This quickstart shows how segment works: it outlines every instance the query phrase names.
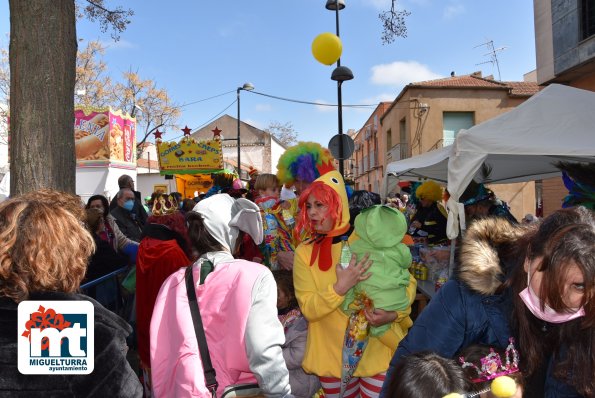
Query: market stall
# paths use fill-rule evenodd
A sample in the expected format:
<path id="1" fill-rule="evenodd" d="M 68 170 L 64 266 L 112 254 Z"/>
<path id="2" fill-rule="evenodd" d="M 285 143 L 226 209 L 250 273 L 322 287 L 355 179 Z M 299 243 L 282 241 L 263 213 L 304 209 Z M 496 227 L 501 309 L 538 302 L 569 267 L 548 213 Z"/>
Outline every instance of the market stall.
<path id="1" fill-rule="evenodd" d="M 220 138 L 216 137 L 210 140 L 198 141 L 190 136 L 190 129 L 184 129 L 185 133 L 179 142 L 162 142 L 160 133 L 155 133 L 159 164 L 160 174 L 174 176 L 177 190 L 186 198 L 193 198 L 197 192 L 205 192 L 213 186 L 213 175 L 228 172 L 223 167 L 222 144 Z"/>
<path id="2" fill-rule="evenodd" d="M 502 183 L 528 181 L 553 177 L 562 175 L 555 165 L 559 161 L 582 162 L 595 162 L 595 92 L 574 88 L 553 83 L 514 109 L 458 134 L 453 145 L 453 152 L 448 161 L 448 190 L 451 196 L 447 204 L 449 214 L 447 231 L 450 238 L 456 238 L 459 233 L 459 227 L 464 230 L 464 207 L 458 200 L 471 180 L 484 183 Z M 481 171 L 483 165 L 490 170 L 488 178 L 482 178 Z"/>
<path id="3" fill-rule="evenodd" d="M 432 179 L 441 182 L 447 181 L 450 198 L 448 202 L 448 235 L 452 240 L 458 236 L 460 227 L 464 229 L 464 207 L 457 200 L 471 180 L 483 183 L 507 183 L 529 181 L 559 176 L 562 172 L 555 166 L 558 161 L 583 162 L 595 162 L 595 97 L 595 93 L 570 87 L 552 84 L 513 110 L 459 133 L 453 145 L 404 160 L 393 162 L 387 166 L 386 180 L 391 176 L 409 180 Z M 431 297 L 431 284 L 422 280 L 419 286 L 425 286 L 427 295 Z M 432 253 L 429 261 L 435 261 L 437 257 L 444 258 L 445 253 Z M 489 174 L 482 173 L 482 166 L 490 170 Z M 449 263 L 452 272 L 452 250 Z M 435 269 L 444 269 L 443 265 Z"/>

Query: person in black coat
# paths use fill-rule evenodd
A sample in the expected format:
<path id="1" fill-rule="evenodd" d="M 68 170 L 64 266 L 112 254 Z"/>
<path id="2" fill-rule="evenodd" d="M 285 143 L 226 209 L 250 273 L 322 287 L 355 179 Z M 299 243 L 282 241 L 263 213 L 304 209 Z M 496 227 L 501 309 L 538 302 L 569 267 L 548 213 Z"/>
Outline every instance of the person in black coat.
<path id="1" fill-rule="evenodd" d="M 87 271 L 83 280 L 83 284 L 94 281 L 117 270 L 130 265 L 129 257 L 123 253 L 115 251 L 109 241 L 101 238 L 107 234 L 101 234 L 106 229 L 102 210 L 95 208 L 90 208 L 86 210 L 86 224 L 89 231 L 92 235 L 95 243 L 96 249 L 89 261 Z M 93 285 L 84 291 L 86 294 L 100 302 L 104 306 L 109 309 L 114 311 L 118 309 L 120 304 L 119 284 L 115 276 L 113 276 Z"/>
<path id="2" fill-rule="evenodd" d="M 123 188 L 116 194 L 116 207 L 109 212 L 114 218 L 121 232 L 129 239 L 136 242 L 140 242 L 142 229 L 144 224 L 141 223 L 134 211 L 135 196 L 129 188 Z"/>
<path id="3" fill-rule="evenodd" d="M 440 202 L 442 199 L 442 189 L 436 182 L 429 180 L 418 186 L 415 192 L 416 196 L 419 201 L 416 211 L 411 220 L 410 227 L 410 234 L 415 238 L 427 239 L 427 243 L 434 245 L 447 242 L 446 228 L 447 224 L 447 215 L 446 211 Z"/>
<path id="4" fill-rule="evenodd" d="M 142 397 L 142 388 L 138 378 L 126 360 L 127 347 L 125 339 L 131 332 L 131 327 L 123 320 L 92 299 L 77 292 L 87 269 L 87 260 L 96 248 L 91 234 L 84 228 L 82 204 L 76 196 L 67 193 L 48 190 L 41 190 L 8 200 L 0 204 L 0 324 L 0 395 L 14 397 L 37 397 L 41 395 L 51 397 Z M 35 300 L 50 301 L 89 301 L 94 307 L 94 370 L 89 374 L 73 374 L 29 375 L 20 373 L 18 369 L 18 340 L 28 338 L 16 332 L 27 328 L 27 324 L 20 324 L 18 318 L 18 304 L 26 300 Z"/>
<path id="5" fill-rule="evenodd" d="M 135 191 L 134 188 L 135 188 L 134 181 L 131 176 L 125 174 L 120 176 L 118 180 L 119 190 L 126 188 L 129 189 L 133 192 L 134 196 L 134 203 L 132 211 L 135 220 L 137 220 L 142 230 L 147 221 L 148 215 L 143 205 L 141 194 L 139 191 Z M 115 210 L 118 206 L 116 197 L 114 197 L 110 203 L 110 211 Z"/>
<path id="6" fill-rule="evenodd" d="M 118 269 L 129 265 L 129 260 L 127 255 L 115 251 L 108 241 L 101 238 L 99 234 L 105 226 L 102 212 L 98 209 L 91 208 L 86 210 L 87 217 L 86 222 L 89 231 L 92 235 L 96 246 L 96 250 L 90 259 L 84 282 L 88 282 L 108 274 Z"/>

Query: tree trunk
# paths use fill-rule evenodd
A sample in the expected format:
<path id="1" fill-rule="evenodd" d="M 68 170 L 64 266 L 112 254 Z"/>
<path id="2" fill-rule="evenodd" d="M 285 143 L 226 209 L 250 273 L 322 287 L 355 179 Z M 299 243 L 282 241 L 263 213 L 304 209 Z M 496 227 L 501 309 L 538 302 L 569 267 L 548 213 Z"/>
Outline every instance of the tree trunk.
<path id="1" fill-rule="evenodd" d="M 40 188 L 51 188 L 74 193 L 76 165 L 74 146 L 74 91 L 77 42 L 76 37 L 74 0 L 10 0 L 10 69 L 11 79 L 10 108 L 10 185 L 11 197 Z"/>

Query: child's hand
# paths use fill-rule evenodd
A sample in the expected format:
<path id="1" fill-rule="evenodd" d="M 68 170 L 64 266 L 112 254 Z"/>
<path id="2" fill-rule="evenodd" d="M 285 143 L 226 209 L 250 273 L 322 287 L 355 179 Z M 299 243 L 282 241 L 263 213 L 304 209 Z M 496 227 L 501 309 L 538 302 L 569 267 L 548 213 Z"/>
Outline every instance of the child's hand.
<path id="1" fill-rule="evenodd" d="M 337 281 L 333 286 L 336 293 L 343 296 L 354 286 L 360 281 L 368 279 L 372 274 L 366 272 L 372 264 L 372 260 L 369 260 L 369 255 L 368 253 L 363 256 L 362 260 L 357 263 L 357 256 L 353 253 L 348 267 L 344 269 L 338 263 L 336 266 Z"/>
<path id="2" fill-rule="evenodd" d="M 376 327 L 391 323 L 395 321 L 397 317 L 397 311 L 387 311 L 380 309 L 366 309 L 364 310 L 364 314 L 370 325 Z"/>

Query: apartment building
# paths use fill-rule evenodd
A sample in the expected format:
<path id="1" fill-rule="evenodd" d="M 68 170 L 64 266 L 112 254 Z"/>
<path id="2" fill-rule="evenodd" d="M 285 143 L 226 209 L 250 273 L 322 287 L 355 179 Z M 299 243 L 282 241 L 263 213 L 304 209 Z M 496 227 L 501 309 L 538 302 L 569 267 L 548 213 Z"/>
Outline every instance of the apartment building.
<path id="1" fill-rule="evenodd" d="M 534 15 L 536 58 L 536 77 L 538 85 L 547 85 L 551 83 L 564 84 L 578 88 L 595 91 L 595 0 L 578 0 L 574 1 L 560 0 L 534 0 Z M 563 199 L 568 193 L 560 177 L 538 181 L 537 187 L 543 198 L 543 214 L 546 216 L 560 207 Z M 595 141 L 595 129 L 593 138 Z"/>
<path id="2" fill-rule="evenodd" d="M 350 164 L 350 172 L 355 185 L 355 190 L 366 190 L 379 193 L 381 191 L 384 178 L 385 169 L 387 162 L 386 158 L 387 148 L 389 148 L 391 143 L 383 139 L 384 134 L 380 121 L 381 117 L 391 104 L 390 102 L 381 102 L 375 109 L 362 128 L 360 128 L 354 136 L 354 145 L 355 147 Z"/>
<path id="3" fill-rule="evenodd" d="M 386 162 L 388 163 L 424 153 L 453 143 L 456 136 L 461 129 L 468 129 L 516 107 L 538 91 L 540 87 L 534 82 L 503 82 L 494 80 L 492 76 L 483 77 L 481 72 L 458 76 L 453 72 L 450 77 L 428 81 L 412 83 L 406 86 L 381 116 L 382 136 L 386 149 Z M 520 219 L 525 213 L 535 213 L 535 187 L 533 182 L 513 184 L 499 184 L 491 187 L 502 199 L 508 202 L 514 215 Z"/>

